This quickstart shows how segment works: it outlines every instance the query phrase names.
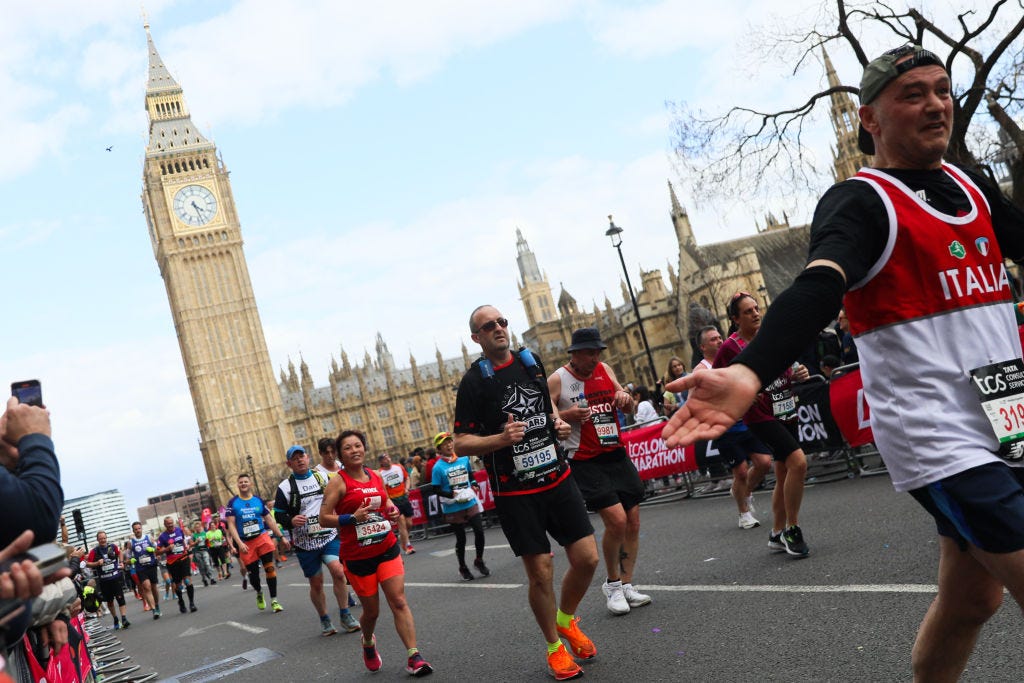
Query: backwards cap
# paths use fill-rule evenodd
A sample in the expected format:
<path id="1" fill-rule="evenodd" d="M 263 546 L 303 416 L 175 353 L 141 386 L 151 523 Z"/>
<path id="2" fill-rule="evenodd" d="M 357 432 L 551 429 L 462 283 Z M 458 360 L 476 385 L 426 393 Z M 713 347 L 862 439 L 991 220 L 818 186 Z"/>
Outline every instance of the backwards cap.
<path id="1" fill-rule="evenodd" d="M 860 83 L 860 105 L 870 104 L 885 88 L 890 83 L 904 73 L 914 68 L 930 65 L 936 65 L 945 69 L 944 63 L 933 53 L 916 44 L 908 44 L 889 50 L 866 65 Z M 858 134 L 858 148 L 866 154 L 875 154 L 874 142 L 870 134 L 859 125 Z"/>

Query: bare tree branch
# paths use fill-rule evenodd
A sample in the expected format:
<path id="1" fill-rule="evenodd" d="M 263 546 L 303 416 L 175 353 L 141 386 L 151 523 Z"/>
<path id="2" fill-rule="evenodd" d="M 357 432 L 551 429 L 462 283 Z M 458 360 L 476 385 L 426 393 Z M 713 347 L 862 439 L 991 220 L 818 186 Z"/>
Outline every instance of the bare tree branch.
<path id="1" fill-rule="evenodd" d="M 995 160 L 1004 165 L 1024 206 L 1024 163 L 1010 163 L 1007 159 L 1024 159 L 1024 145 L 1016 119 L 1024 110 L 1024 0 L 995 0 L 981 12 L 969 9 L 954 15 L 946 28 L 930 14 L 932 5 L 899 9 L 884 1 L 822 0 L 825 11 L 813 25 L 794 30 L 788 26 L 776 29 L 763 53 L 786 59 L 795 73 L 817 62 L 822 49 L 847 50 L 864 66 L 870 59 L 866 41 L 886 33 L 902 41 L 945 46 L 944 64 L 961 81 L 965 63 L 969 71 L 964 85 L 954 90 L 954 123 L 947 158 L 957 164 L 976 165 L 978 159 Z M 673 105 L 673 138 L 677 161 L 690 172 L 692 189 L 698 202 L 742 191 L 747 195 L 756 192 L 775 197 L 796 187 L 815 188 L 828 176 L 821 167 L 821 151 L 807 146 L 808 133 L 819 130 L 815 117 L 820 102 L 840 93 L 859 94 L 859 87 L 831 84 L 827 89 L 817 90 L 801 103 L 773 110 L 737 103 L 720 113 L 697 111 L 684 104 Z M 1016 154 L 995 154 L 1000 145 L 1011 145 Z M 993 135 L 996 130 L 1004 132 L 1000 141 Z"/>

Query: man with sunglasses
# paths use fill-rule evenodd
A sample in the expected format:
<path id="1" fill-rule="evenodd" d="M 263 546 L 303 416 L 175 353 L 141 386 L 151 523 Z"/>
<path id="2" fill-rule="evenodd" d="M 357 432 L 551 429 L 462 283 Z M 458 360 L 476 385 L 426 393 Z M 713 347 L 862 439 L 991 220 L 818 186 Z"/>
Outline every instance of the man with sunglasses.
<path id="1" fill-rule="evenodd" d="M 529 603 L 546 641 L 548 668 L 557 681 L 579 677 L 584 672 L 568 653 L 560 639 L 565 638 L 577 659 L 589 659 L 597 655 L 593 642 L 580 630 L 575 612 L 590 583 L 598 562 L 597 548 L 582 497 L 557 441 L 567 439 L 572 427 L 559 418 L 550 398 L 543 366 L 526 348 L 514 353 L 510 348 L 508 322 L 494 306 L 479 306 L 468 319 L 473 340 L 480 345 L 483 352 L 462 378 L 457 394 L 454 429 L 456 451 L 465 456 L 480 455 L 487 470 L 502 528 L 515 555 L 521 558 L 529 580 Z M 569 565 L 562 583 L 562 593 L 556 609 L 551 548 L 547 533 L 565 548 Z"/>
<path id="2" fill-rule="evenodd" d="M 866 65 L 860 84 L 860 148 L 874 157 L 873 167 L 826 191 L 814 214 L 808 265 L 789 288 L 776 298 L 759 334 L 729 367 L 695 374 L 671 386 L 690 389 L 689 403 L 675 414 L 663 433 L 670 447 L 699 438 L 715 438 L 744 411 L 759 389 L 780 373 L 844 305 L 858 350 L 874 436 L 897 490 L 909 492 L 935 518 L 939 537 L 938 592 L 918 631 L 911 659 L 916 681 L 955 681 L 964 670 L 982 626 L 1000 606 L 1004 587 L 1024 607 L 1024 470 L 1005 446 L 1022 435 L 1006 428 L 999 415 L 1024 404 L 1024 364 L 1013 312 L 1013 296 L 1002 258 L 1024 259 L 1024 214 L 977 173 L 943 163 L 952 127 L 953 99 L 947 67 L 935 54 L 910 44 L 884 54 Z"/>

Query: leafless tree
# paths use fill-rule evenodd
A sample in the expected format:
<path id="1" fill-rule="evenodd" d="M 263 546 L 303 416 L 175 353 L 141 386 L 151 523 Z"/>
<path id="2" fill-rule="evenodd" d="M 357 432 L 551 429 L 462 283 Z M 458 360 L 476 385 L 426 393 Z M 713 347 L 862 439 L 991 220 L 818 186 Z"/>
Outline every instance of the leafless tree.
<path id="1" fill-rule="evenodd" d="M 941 27 L 927 9 L 897 9 L 892 3 L 827 0 L 819 25 L 792 31 L 782 30 L 770 36 L 771 47 L 796 51 L 795 71 L 817 59 L 824 47 L 834 55 L 843 50 L 851 51 L 862 66 L 875 56 L 865 49 L 865 36 L 890 35 L 889 48 L 905 42 L 924 44 L 945 59 L 946 68 L 961 83 L 954 83 L 954 121 L 947 158 L 951 162 L 977 168 L 996 163 L 1006 164 L 1011 178 L 1013 201 L 1024 208 L 1024 134 L 1019 123 L 1024 107 L 1024 0 L 996 0 L 982 12 L 971 10 L 959 12 L 949 26 Z M 673 142 L 677 159 L 688 174 L 697 200 L 711 200 L 741 187 L 762 192 L 769 188 L 815 188 L 821 186 L 824 175 L 813 163 L 814 153 L 803 141 L 814 111 L 822 100 L 827 108 L 832 93 L 860 94 L 857 86 L 844 84 L 814 92 L 804 101 L 777 111 L 764 111 L 737 104 L 724 113 L 708 114 L 683 104 L 673 105 Z M 956 76 L 968 72 L 968 80 Z"/>

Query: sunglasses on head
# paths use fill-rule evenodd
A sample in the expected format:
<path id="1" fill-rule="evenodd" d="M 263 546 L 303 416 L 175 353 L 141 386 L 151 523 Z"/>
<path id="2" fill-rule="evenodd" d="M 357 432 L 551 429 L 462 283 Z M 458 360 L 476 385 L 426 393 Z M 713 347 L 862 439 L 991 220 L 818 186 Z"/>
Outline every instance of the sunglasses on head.
<path id="1" fill-rule="evenodd" d="M 499 326 L 504 329 L 508 327 L 508 320 L 504 318 L 498 318 L 498 319 L 482 324 L 478 329 L 478 331 L 488 332 L 488 333 L 493 331 Z"/>

